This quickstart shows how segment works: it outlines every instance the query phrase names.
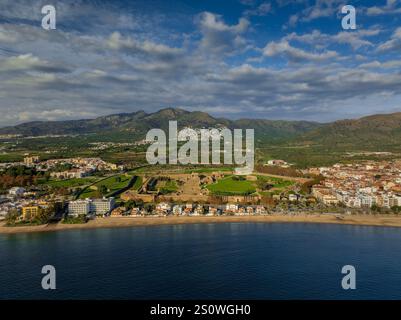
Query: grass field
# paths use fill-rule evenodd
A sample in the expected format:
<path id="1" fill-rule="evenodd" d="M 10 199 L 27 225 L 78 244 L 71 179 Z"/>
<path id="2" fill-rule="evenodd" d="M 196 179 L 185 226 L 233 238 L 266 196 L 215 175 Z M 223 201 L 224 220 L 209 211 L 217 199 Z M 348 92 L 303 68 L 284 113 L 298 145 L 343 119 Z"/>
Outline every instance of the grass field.
<path id="1" fill-rule="evenodd" d="M 127 186 L 132 177 L 133 176 L 123 174 L 121 175 L 113 176 L 100 181 L 85 190 L 85 191 L 78 197 L 82 199 L 94 197 L 96 194 L 98 189 L 103 185 L 107 188 L 107 192 L 106 196 L 115 192 Z"/>
<path id="2" fill-rule="evenodd" d="M 137 176 L 136 180 L 135 180 L 134 184 L 131 189 L 133 190 L 137 190 L 142 186 L 143 182 L 143 180 L 141 176 Z"/>
<path id="3" fill-rule="evenodd" d="M 66 188 L 70 188 L 83 186 L 88 185 L 100 179 L 97 177 L 87 177 L 83 178 L 76 178 L 63 180 L 51 179 L 46 182 L 44 181 L 40 183 L 46 184 L 52 187 L 59 188 L 65 187 Z"/>
<path id="4" fill-rule="evenodd" d="M 229 176 L 224 178 L 213 184 L 207 186 L 211 193 L 215 195 L 247 195 L 256 192 L 256 188 L 261 189 L 260 186 L 266 183 L 271 185 L 272 192 L 268 192 L 264 190 L 259 193 L 265 195 L 270 194 L 279 193 L 283 191 L 294 184 L 295 182 L 275 177 L 257 176 L 257 181 L 251 181 L 242 179 L 237 176 Z"/>
<path id="5" fill-rule="evenodd" d="M 246 195 L 254 193 L 256 190 L 254 183 L 252 181 L 244 180 L 236 180 L 235 176 L 230 176 L 220 180 L 216 183 L 207 186 L 211 193 L 217 195 Z"/>
<path id="6" fill-rule="evenodd" d="M 178 191 L 178 187 L 176 181 L 172 180 L 167 180 L 169 181 L 161 181 L 160 184 L 161 184 L 159 189 L 162 194 L 166 194 L 173 193 Z"/>
<path id="7" fill-rule="evenodd" d="M 183 170 L 183 173 L 188 173 L 186 174 L 195 173 L 204 173 L 221 172 L 234 171 L 234 168 L 232 167 L 215 167 L 205 166 L 205 167 L 193 169 L 187 169 Z"/>
<path id="8" fill-rule="evenodd" d="M 264 176 L 257 176 L 257 178 L 259 181 L 268 182 L 274 185 L 272 186 L 277 189 L 283 189 L 288 187 L 294 184 L 294 182 L 292 181 L 287 180 L 275 177 L 268 176 L 270 177 Z"/>

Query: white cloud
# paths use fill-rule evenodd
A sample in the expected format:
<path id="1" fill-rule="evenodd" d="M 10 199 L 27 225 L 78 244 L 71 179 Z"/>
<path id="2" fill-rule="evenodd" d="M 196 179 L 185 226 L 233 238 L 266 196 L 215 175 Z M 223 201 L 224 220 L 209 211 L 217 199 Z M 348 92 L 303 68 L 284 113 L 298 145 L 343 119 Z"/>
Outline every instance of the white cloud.
<path id="1" fill-rule="evenodd" d="M 270 13 L 272 12 L 272 4 L 268 2 L 264 2 L 260 4 L 256 6 L 257 7 L 245 11 L 244 14 L 246 16 L 265 16 Z"/>
<path id="2" fill-rule="evenodd" d="M 340 6 L 344 4 L 342 0 L 315 0 L 314 4 L 295 14 L 291 16 L 285 28 L 288 27 L 292 27 L 296 26 L 298 22 L 302 21 L 303 22 L 308 22 L 320 18 L 334 16 L 339 12 Z"/>
<path id="3" fill-rule="evenodd" d="M 234 25 L 228 25 L 225 23 L 220 15 L 215 14 L 208 12 L 203 12 L 199 17 L 198 23 L 202 35 L 201 46 L 204 50 L 215 53 L 231 53 L 237 49 L 242 49 L 246 47 L 246 40 L 241 35 L 248 30 L 250 23 L 246 18 L 240 18 L 238 24 Z"/>
<path id="4" fill-rule="evenodd" d="M 313 53 L 294 47 L 286 40 L 281 40 L 278 42 L 269 42 L 263 50 L 263 55 L 270 57 L 284 54 L 289 60 L 297 62 L 302 61 L 321 61 L 337 57 L 339 55 L 334 51 L 325 51 L 321 53 Z"/>
<path id="5" fill-rule="evenodd" d="M 351 46 L 354 50 L 367 46 L 372 47 L 373 43 L 365 39 L 365 38 L 377 35 L 382 31 L 379 29 L 363 29 L 355 31 L 352 32 L 342 31 L 336 34 L 326 34 L 322 33 L 318 30 L 314 30 L 310 33 L 299 35 L 294 32 L 286 36 L 284 39 L 289 40 L 293 40 L 297 41 L 311 45 L 316 46 L 326 47 L 332 44 L 347 44 Z"/>
<path id="6" fill-rule="evenodd" d="M 378 47 L 378 51 L 381 52 L 387 51 L 400 50 L 401 48 L 401 27 L 398 27 L 394 32 L 391 37 L 391 39 L 383 43 Z"/>
<path id="7" fill-rule="evenodd" d="M 399 97 L 401 93 L 401 76 L 396 69 L 401 64 L 393 57 L 386 62 L 386 56 L 378 56 L 376 50 L 376 35 L 384 36 L 386 32 L 375 26 L 347 33 L 327 34 L 316 30 L 305 34 L 290 33 L 277 40 L 269 40 L 261 45 L 262 49 L 246 50 L 251 46 L 259 45 L 253 32 L 260 30 L 256 24 L 251 27 L 250 20 L 255 18 L 244 18 L 228 23 L 223 16 L 208 11 L 188 19 L 192 24 L 192 29 L 188 30 L 182 28 L 162 30 L 153 20 L 147 32 L 133 32 L 118 28 L 121 12 L 113 12 L 108 17 L 103 6 L 97 13 L 99 17 L 88 16 L 88 22 L 84 21 L 84 26 L 104 23 L 103 27 L 83 31 L 61 28 L 54 32 L 45 32 L 38 26 L 27 23 L 0 23 L 0 83 L 1 111 L 6 114 L 0 120 L 0 126 L 22 121 L 46 119 L 74 119 L 144 109 L 149 112 L 165 107 L 180 106 L 193 110 L 206 110 L 225 117 L 231 114 L 238 116 L 249 115 L 273 118 L 339 118 L 339 111 L 331 108 L 349 99 L 364 99 L 372 101 L 379 96 Z M 396 31 L 388 41 L 383 40 L 383 48 L 396 47 L 401 31 Z M 351 45 L 358 53 L 345 56 L 339 44 Z M 265 57 L 284 57 L 291 63 L 276 63 L 276 59 Z M 261 6 L 259 0 L 246 9 L 256 9 Z M 309 17 L 316 17 L 317 13 L 311 11 Z M 298 19 L 307 19 L 307 12 Z M 365 113 L 365 109 L 361 107 L 358 112 Z M 281 0 L 283 6 L 290 1 Z M 178 21 L 169 21 L 172 25 Z"/>
<path id="8" fill-rule="evenodd" d="M 46 72 L 66 72 L 67 70 L 66 68 L 57 66 L 41 59 L 29 53 L 30 54 L 26 54 L 15 56 L 0 58 L 0 71 L 9 71 L 28 70 Z"/>
<path id="9" fill-rule="evenodd" d="M 366 14 L 369 16 L 388 15 L 397 14 L 401 13 L 401 7 L 397 7 L 397 5 L 401 2 L 398 0 L 387 0 L 386 5 L 382 6 L 376 6 L 370 7 L 366 9 Z"/>
<path id="10" fill-rule="evenodd" d="M 401 60 L 391 60 L 384 62 L 380 62 L 376 60 L 366 63 L 362 64 L 358 67 L 363 68 L 383 68 L 388 69 L 401 67 Z"/>
<path id="11" fill-rule="evenodd" d="M 156 56 L 160 58 L 169 60 L 172 59 L 178 55 L 182 54 L 182 49 L 170 47 L 166 45 L 162 44 L 158 44 L 151 41 L 147 40 L 141 42 L 137 40 L 130 37 L 123 38 L 119 32 L 113 32 L 107 41 L 107 45 L 112 49 L 119 50 L 124 50 L 129 51 L 133 53 L 142 53 L 147 55 Z"/>

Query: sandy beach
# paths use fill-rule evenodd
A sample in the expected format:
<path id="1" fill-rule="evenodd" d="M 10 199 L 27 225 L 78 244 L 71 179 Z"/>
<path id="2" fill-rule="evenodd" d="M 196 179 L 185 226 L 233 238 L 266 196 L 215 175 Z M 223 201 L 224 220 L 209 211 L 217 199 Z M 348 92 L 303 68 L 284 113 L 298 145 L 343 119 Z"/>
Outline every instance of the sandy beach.
<path id="1" fill-rule="evenodd" d="M 389 215 L 377 215 L 373 216 L 365 215 L 348 215 L 338 216 L 332 215 L 307 214 L 303 215 L 280 215 L 258 216 L 226 216 L 210 217 L 206 216 L 198 217 L 190 216 L 178 217 L 173 216 L 163 217 L 115 217 L 99 218 L 92 220 L 85 224 L 64 224 L 60 223 L 47 225 L 35 226 L 26 226 L 8 227 L 1 223 L 0 226 L 0 234 L 30 233 L 33 232 L 51 232 L 63 230 L 126 227 L 178 224 L 199 223 L 242 223 L 246 222 L 257 223 L 322 223 L 337 224 L 374 226 L 401 227 L 401 217 Z"/>

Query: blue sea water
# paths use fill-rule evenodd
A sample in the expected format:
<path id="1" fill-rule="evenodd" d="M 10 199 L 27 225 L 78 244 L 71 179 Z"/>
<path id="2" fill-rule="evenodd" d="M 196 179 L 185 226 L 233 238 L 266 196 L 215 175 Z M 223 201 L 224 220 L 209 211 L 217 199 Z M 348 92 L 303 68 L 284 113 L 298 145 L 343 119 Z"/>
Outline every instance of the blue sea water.
<path id="1" fill-rule="evenodd" d="M 0 299 L 401 299 L 401 228 L 312 224 L 298 224 L 228 223 L 224 224 L 198 224 L 64 231 L 60 232 L 4 235 L 0 235 Z M 41 268 L 45 265 L 54 265 L 57 272 L 57 290 L 43 290 L 41 286 Z M 353 265 L 356 269 L 356 290 L 343 290 L 341 286 L 341 268 L 345 265 Z"/>

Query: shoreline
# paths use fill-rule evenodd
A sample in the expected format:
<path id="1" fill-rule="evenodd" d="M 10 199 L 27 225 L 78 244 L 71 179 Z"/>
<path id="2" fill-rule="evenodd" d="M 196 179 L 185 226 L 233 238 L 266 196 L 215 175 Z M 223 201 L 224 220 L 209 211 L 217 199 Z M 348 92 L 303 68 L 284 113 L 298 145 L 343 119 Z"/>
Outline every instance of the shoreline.
<path id="1" fill-rule="evenodd" d="M 102 228 L 115 228 L 145 226 L 168 225 L 211 223 L 306 223 L 336 224 L 345 225 L 375 226 L 388 227 L 401 227 L 401 216 L 375 215 L 376 216 L 364 215 L 341 215 L 341 216 L 329 214 L 304 214 L 302 215 L 278 215 L 256 216 L 182 216 L 178 217 L 174 216 L 162 217 L 116 217 L 98 218 L 91 220 L 85 224 L 63 224 L 59 223 L 55 224 L 35 226 L 22 226 L 8 227 L 1 223 L 0 226 L 0 234 L 14 234 L 44 232 L 52 232 L 70 230 L 78 230 Z"/>

